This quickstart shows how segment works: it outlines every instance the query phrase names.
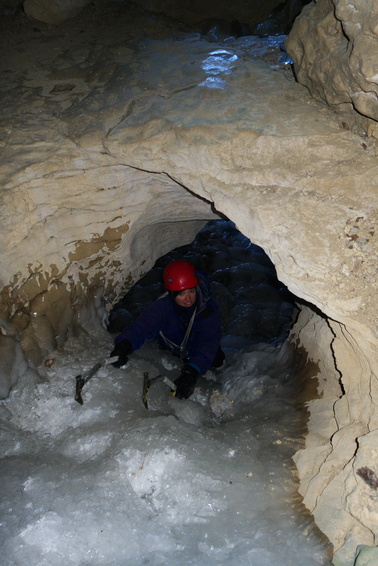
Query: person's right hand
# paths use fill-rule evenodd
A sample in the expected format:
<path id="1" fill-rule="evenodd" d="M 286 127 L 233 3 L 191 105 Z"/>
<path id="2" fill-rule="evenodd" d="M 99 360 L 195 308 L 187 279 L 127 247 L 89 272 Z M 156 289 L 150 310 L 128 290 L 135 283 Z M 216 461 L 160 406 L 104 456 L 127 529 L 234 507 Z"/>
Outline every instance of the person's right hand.
<path id="1" fill-rule="evenodd" d="M 127 340 L 118 343 L 113 350 L 110 355 L 110 357 L 118 356 L 119 359 L 115 362 L 111 363 L 114 367 L 119 368 L 125 365 L 128 361 L 128 357 L 132 352 L 132 344 Z"/>
<path id="2" fill-rule="evenodd" d="M 176 386 L 176 397 L 180 399 L 187 399 L 193 394 L 198 376 L 196 369 L 189 365 L 186 365 L 183 369 L 180 375 L 174 382 Z"/>

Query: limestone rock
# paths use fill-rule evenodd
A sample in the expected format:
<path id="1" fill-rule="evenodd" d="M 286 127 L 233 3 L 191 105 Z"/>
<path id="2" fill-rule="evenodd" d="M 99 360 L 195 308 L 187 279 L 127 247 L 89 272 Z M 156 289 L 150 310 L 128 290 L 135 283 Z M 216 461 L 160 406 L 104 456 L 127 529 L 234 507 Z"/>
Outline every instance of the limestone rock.
<path id="1" fill-rule="evenodd" d="M 304 449 L 296 457 L 304 501 L 346 565 L 352 566 L 357 545 L 371 545 L 375 512 L 370 506 L 358 509 L 354 489 L 368 500 L 369 492 L 358 478 L 355 463 L 377 469 L 377 456 L 367 443 L 378 431 L 377 287 L 377 209 L 378 162 L 373 142 L 349 132 L 329 109 L 320 105 L 273 60 L 274 48 L 254 37 L 225 44 L 208 43 L 197 34 L 175 35 L 156 18 L 121 10 L 119 3 L 105 3 L 101 21 L 90 25 L 83 14 L 60 25 L 60 34 L 24 19 L 18 21 L 22 34 L 3 25 L 4 46 L 1 64 L 6 80 L 1 108 L 1 167 L 0 290 L 1 344 L 8 352 L 6 375 L 1 375 L 6 395 L 15 378 L 23 375 L 26 358 L 30 367 L 38 367 L 51 350 L 80 329 L 89 331 L 105 322 L 108 308 L 165 253 L 191 241 L 204 223 L 223 213 L 248 237 L 266 250 L 276 267 L 279 279 L 296 295 L 314 307 L 304 310 L 294 332 L 318 370 L 315 375 L 319 381 L 316 398 L 309 400 L 309 432 Z M 319 1 L 316 5 L 319 20 L 329 29 L 335 48 L 325 33 L 324 46 L 334 52 L 327 58 L 330 67 L 340 39 L 340 25 L 329 16 L 332 3 Z M 352 106 L 352 99 L 330 84 L 330 97 L 334 104 Z M 340 65 L 338 84 L 348 84 L 350 70 Z M 351 76 L 355 82 L 365 67 L 360 61 Z M 361 79 L 361 88 L 352 92 L 365 92 L 366 83 Z M 154 36 L 145 38 L 146 25 Z M 325 62 L 320 73 L 328 78 Z"/>
<path id="2" fill-rule="evenodd" d="M 282 0 L 266 0 L 262 2 L 258 0 L 252 0 L 247 3 L 242 0 L 236 0 L 232 3 L 218 0 L 209 0 L 205 3 L 201 0 L 194 0 L 177 2 L 176 0 L 135 0 L 133 4 L 139 6 L 146 12 L 164 14 L 169 18 L 176 20 L 177 24 L 184 22 L 189 25 L 193 25 L 205 20 L 218 22 L 225 21 L 229 24 L 240 19 L 242 24 L 253 27 L 264 19 L 280 4 Z M 94 1 L 90 0 L 24 0 L 23 6 L 25 14 L 32 19 L 38 20 L 50 24 L 59 24 L 77 15 L 87 5 L 101 4 L 101 0 Z M 290 0 L 288 4 L 297 4 L 299 0 Z"/>
<path id="3" fill-rule="evenodd" d="M 378 4 L 373 0 L 318 0 L 305 7 L 295 22 L 286 42 L 286 48 L 294 63 L 296 75 L 300 83 L 306 86 L 317 99 L 325 102 L 337 110 L 345 114 L 347 120 L 360 123 L 367 132 L 368 125 L 378 120 L 378 64 L 376 54 L 378 47 Z M 366 118 L 360 120 L 358 115 Z"/>
<path id="4" fill-rule="evenodd" d="M 378 562 L 378 547 L 372 547 L 362 546 L 358 548 L 358 552 L 356 560 L 354 566 L 375 566 Z"/>
<path id="5" fill-rule="evenodd" d="M 16 382 L 27 370 L 27 365 L 25 361 L 24 354 L 20 344 L 11 337 L 0 334 L 0 357 L 1 361 L 0 376 L 0 399 L 5 399 L 9 394 L 10 389 Z"/>
<path id="6" fill-rule="evenodd" d="M 91 3 L 91 0 L 24 0 L 23 7 L 25 13 L 29 18 L 41 21 L 50 24 L 58 24 L 77 15 L 83 8 Z"/>

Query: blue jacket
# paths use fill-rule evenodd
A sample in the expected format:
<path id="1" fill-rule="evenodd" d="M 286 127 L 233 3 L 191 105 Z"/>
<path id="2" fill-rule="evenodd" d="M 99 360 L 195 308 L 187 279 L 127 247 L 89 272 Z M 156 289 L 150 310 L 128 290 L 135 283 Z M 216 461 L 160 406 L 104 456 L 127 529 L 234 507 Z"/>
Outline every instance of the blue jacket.
<path id="1" fill-rule="evenodd" d="M 176 355 L 180 355 L 180 346 L 184 339 L 189 322 L 180 316 L 180 311 L 171 295 L 167 294 L 153 302 L 143 310 L 135 322 L 125 328 L 120 335 L 116 337 L 114 344 L 127 340 L 131 343 L 133 351 L 139 349 L 147 339 L 158 338 L 164 346 L 168 348 Z M 219 311 L 215 301 L 211 298 L 208 280 L 201 272 L 196 272 L 199 282 L 197 289 L 197 309 L 190 334 L 186 346 L 187 356 L 183 357 L 203 376 L 212 366 L 216 354 L 219 346 L 221 335 L 221 325 Z"/>

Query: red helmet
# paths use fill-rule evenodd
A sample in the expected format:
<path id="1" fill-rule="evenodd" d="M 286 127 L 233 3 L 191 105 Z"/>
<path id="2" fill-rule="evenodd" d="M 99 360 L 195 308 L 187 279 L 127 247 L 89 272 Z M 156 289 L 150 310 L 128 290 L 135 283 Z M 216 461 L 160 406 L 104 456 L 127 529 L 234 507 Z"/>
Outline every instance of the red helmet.
<path id="1" fill-rule="evenodd" d="M 182 291 L 196 287 L 199 283 L 198 279 L 196 275 L 195 268 L 190 262 L 183 260 L 177 260 L 168 264 L 165 269 L 163 275 L 164 286 L 169 291 Z"/>

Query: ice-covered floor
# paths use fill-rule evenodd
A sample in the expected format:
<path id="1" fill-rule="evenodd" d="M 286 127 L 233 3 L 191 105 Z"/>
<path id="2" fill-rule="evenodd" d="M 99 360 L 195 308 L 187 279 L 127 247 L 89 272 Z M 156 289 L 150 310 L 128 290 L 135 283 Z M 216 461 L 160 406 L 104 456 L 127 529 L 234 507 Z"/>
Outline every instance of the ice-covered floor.
<path id="1" fill-rule="evenodd" d="M 301 446 L 306 416 L 296 400 L 298 389 L 295 355 L 288 341 L 278 341 L 266 336 L 260 343 L 254 333 L 244 337 L 235 330 L 231 315 L 225 324 L 224 347 L 228 355 L 228 366 L 218 375 L 212 374 L 209 381 L 202 379 L 193 397 L 183 401 L 175 399 L 163 382 L 153 385 L 148 393 L 149 410 L 142 403 L 143 373 L 147 371 L 151 377 L 162 372 L 174 378 L 180 367 L 178 361 L 152 344 L 147 344 L 130 358 L 124 369 L 102 368 L 83 389 L 83 406 L 74 401 L 75 377 L 109 355 L 113 337 L 104 330 L 93 335 L 69 340 L 64 349 L 53 353 L 43 379 L 23 379 L 0 406 L 2 451 L 1 472 L 1 566 L 152 566 L 169 565 L 306 566 L 329 565 L 329 548 L 300 504 L 291 456 Z M 217 271 L 227 288 L 239 287 L 239 294 L 233 291 L 222 306 L 223 312 L 239 312 L 230 297 L 261 305 L 251 313 L 250 323 L 264 320 L 263 310 L 273 310 L 271 301 L 262 309 L 262 302 L 254 302 L 260 281 L 248 283 L 246 271 L 248 245 L 228 250 L 237 259 L 231 270 L 226 248 L 233 248 L 224 240 L 222 248 L 205 232 L 207 247 L 203 256 L 212 273 Z M 218 296 L 226 298 L 219 281 L 214 281 Z M 248 329 L 248 318 L 240 317 L 239 328 Z M 145 296 L 149 294 L 149 285 L 145 284 Z"/>

